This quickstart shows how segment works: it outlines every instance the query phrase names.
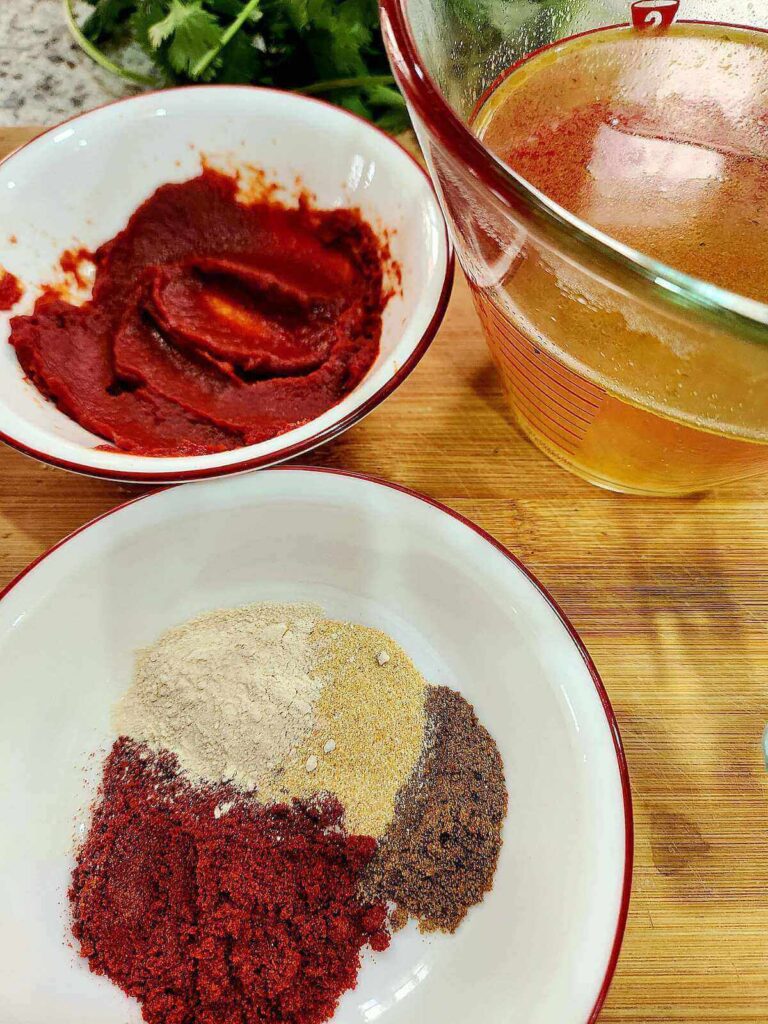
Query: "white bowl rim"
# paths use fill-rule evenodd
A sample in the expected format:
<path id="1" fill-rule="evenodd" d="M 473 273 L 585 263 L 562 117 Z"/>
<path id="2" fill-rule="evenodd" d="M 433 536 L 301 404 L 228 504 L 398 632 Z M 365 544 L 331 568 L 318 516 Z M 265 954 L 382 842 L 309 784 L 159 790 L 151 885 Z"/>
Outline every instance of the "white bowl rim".
<path id="1" fill-rule="evenodd" d="M 480 526 L 436 499 L 406 486 L 366 474 L 337 468 L 297 465 L 272 466 L 266 473 L 318 473 L 345 477 L 397 491 L 409 498 L 426 504 L 464 525 L 508 559 L 528 580 L 548 604 L 562 624 L 586 666 L 604 713 L 614 746 L 622 793 L 625 839 L 624 868 L 620 903 L 613 942 L 602 982 L 592 1010 L 585 1024 L 596 1024 L 611 985 L 618 962 L 626 926 L 631 896 L 634 852 L 634 820 L 630 776 L 617 719 L 601 677 L 581 638 L 566 614 L 548 590 L 514 553 Z M 39 555 L 0 591 L 0 602 L 29 574 L 50 555 L 85 531 L 112 515 L 138 502 L 150 499 L 174 488 L 166 485 L 130 499 L 110 509 L 81 526 Z"/>
<path id="2" fill-rule="evenodd" d="M 101 104 L 63 120 L 16 147 L 0 159 L 0 166 L 4 166 L 20 153 L 63 127 L 102 110 L 166 95 L 188 92 L 238 90 L 292 97 L 299 101 L 317 104 L 362 124 L 367 129 L 376 134 L 406 157 L 425 179 L 434 198 L 442 227 L 441 249 L 445 254 L 445 273 L 436 305 L 431 318 L 407 359 L 378 390 L 344 417 L 302 440 L 265 454 L 246 457 L 246 453 L 257 445 L 234 449 L 245 457 L 226 465 L 207 464 L 197 468 L 176 471 L 159 468 L 172 462 L 174 457 L 162 456 L 149 457 L 158 465 L 158 470 L 142 471 L 91 465 L 63 458 L 34 448 L 5 431 L 0 430 L 0 440 L 21 453 L 56 467 L 93 477 L 140 484 L 168 484 L 209 479 L 272 466 L 310 451 L 340 435 L 365 417 L 399 387 L 421 361 L 443 321 L 452 292 L 455 272 L 455 253 L 430 174 L 397 139 L 359 115 L 320 98 L 264 86 L 210 83 L 203 85 L 190 85 L 145 91 Z M 212 463 L 220 453 L 210 453 L 197 458 Z"/>

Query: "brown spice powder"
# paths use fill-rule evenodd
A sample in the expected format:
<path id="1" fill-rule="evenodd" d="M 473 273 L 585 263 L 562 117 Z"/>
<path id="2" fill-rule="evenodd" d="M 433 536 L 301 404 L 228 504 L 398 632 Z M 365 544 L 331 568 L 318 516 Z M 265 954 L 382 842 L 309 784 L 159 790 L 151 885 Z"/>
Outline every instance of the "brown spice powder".
<path id="1" fill-rule="evenodd" d="M 421 761 L 397 797 L 396 814 L 364 876 L 360 891 L 366 901 L 394 901 L 401 922 L 403 912 L 418 919 L 422 930 L 455 931 L 470 907 L 480 902 L 491 887 L 502 841 L 501 832 L 508 800 L 501 757 L 493 739 L 479 722 L 471 705 L 458 693 L 443 686 L 428 688 L 426 702 L 428 726 Z"/>

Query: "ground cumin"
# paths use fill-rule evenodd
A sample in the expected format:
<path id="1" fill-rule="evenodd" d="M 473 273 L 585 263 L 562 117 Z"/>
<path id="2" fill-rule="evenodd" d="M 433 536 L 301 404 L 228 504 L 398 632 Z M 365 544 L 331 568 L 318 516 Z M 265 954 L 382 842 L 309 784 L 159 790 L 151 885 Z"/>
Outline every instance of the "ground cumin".
<path id="1" fill-rule="evenodd" d="M 313 636 L 314 653 L 313 674 L 324 683 L 314 708 L 315 729 L 299 746 L 271 787 L 265 787 L 260 794 L 263 799 L 309 798 L 316 792 L 329 792 L 341 802 L 345 811 L 345 825 L 349 832 L 379 838 L 393 819 L 396 795 L 406 783 L 418 762 L 423 745 L 425 722 L 425 692 L 429 687 L 409 657 L 387 634 L 375 629 L 351 623 L 326 620 L 317 623 Z"/>
<path id="2" fill-rule="evenodd" d="M 508 801 L 501 756 L 489 732 L 480 724 L 471 705 L 458 693 L 442 686 L 428 687 L 426 701 L 427 729 L 420 763 L 397 797 L 395 816 L 362 878 L 361 897 L 369 902 L 392 901 L 397 907 L 392 926 L 402 925 L 405 914 L 417 918 L 423 931 L 455 931 L 472 905 L 479 903 L 491 888 L 502 840 L 501 832 Z"/>

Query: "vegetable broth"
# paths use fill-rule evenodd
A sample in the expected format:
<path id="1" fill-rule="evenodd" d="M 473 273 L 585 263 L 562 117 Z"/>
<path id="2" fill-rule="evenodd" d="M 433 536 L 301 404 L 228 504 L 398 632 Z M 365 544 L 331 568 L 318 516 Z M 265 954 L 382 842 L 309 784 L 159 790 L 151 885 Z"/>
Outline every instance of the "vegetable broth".
<path id="1" fill-rule="evenodd" d="M 572 214 L 620 242 L 693 277 L 761 302 L 768 301 L 768 34 L 699 24 L 681 24 L 663 32 L 641 32 L 625 27 L 603 30 L 568 40 L 537 53 L 503 77 L 480 107 L 473 125 L 484 143 L 515 171 Z M 768 468 L 768 346 L 710 329 L 681 312 L 667 315 L 630 293 L 622 294 L 595 276 L 575 272 L 565 259 L 530 238 L 497 285 L 476 293 L 478 307 L 522 427 L 552 456 L 597 483 L 639 492 L 680 493 Z"/>

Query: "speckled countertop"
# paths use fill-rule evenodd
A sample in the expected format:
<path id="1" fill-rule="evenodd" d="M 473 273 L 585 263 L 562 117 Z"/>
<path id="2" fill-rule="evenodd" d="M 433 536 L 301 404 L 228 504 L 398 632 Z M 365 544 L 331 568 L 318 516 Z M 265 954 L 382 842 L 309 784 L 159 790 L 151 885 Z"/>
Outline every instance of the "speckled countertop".
<path id="1" fill-rule="evenodd" d="M 61 0 L 0 0 L 0 126 L 50 124 L 125 94 L 129 91 L 123 83 L 95 67 L 89 58 L 82 53 L 70 36 L 64 18 Z"/>

